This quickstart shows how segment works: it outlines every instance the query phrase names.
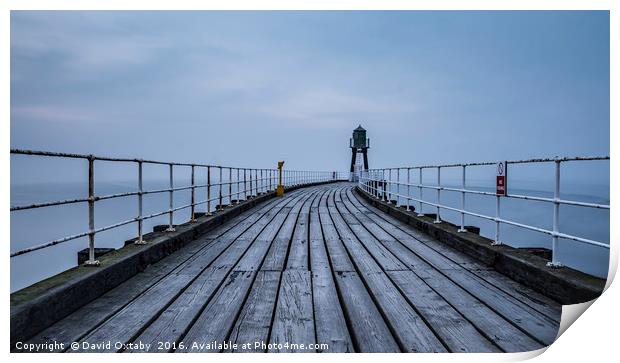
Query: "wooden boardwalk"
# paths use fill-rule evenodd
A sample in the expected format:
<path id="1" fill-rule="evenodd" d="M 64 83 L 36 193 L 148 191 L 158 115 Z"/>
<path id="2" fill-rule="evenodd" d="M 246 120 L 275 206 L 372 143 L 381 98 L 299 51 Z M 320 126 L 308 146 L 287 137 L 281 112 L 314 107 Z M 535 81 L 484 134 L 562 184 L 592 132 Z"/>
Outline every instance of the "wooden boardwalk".
<path id="1" fill-rule="evenodd" d="M 355 193 L 351 183 L 338 183 L 296 190 L 281 198 L 268 201 L 215 229 L 63 319 L 31 339 L 30 343 L 55 341 L 67 344 L 78 342 L 91 344 L 89 351 L 216 352 L 212 344 L 229 341 L 238 345 L 221 347 L 224 351 L 426 352 L 503 352 L 534 350 L 552 343 L 558 331 L 561 306 L 547 298 L 371 207 Z"/>

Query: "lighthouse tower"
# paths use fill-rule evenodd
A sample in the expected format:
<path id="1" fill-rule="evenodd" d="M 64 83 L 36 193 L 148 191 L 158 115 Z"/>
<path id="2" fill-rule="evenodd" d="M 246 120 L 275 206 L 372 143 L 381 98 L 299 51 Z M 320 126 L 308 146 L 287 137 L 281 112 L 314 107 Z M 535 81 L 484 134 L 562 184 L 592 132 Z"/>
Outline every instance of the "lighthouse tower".
<path id="1" fill-rule="evenodd" d="M 366 131 L 360 124 L 353 132 L 352 137 L 350 140 L 350 147 L 352 151 L 352 156 L 350 170 L 354 179 L 356 179 L 357 174 L 352 173 L 357 173 L 356 166 L 357 154 L 360 153 L 363 155 L 363 170 L 368 170 L 368 159 L 367 152 L 369 148 L 369 140 L 366 136 Z"/>

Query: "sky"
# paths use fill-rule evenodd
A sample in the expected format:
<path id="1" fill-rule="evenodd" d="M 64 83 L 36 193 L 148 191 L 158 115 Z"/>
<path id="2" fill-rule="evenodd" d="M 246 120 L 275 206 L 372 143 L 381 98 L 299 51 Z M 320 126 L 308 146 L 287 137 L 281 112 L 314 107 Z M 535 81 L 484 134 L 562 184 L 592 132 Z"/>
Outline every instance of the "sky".
<path id="1" fill-rule="evenodd" d="M 484 12 L 465 11 L 443 12 L 406 11 L 392 12 L 99 12 L 41 12 L 11 11 L 11 148 L 18 148 L 256 167 L 275 167 L 277 160 L 285 160 L 288 169 L 347 170 L 350 162 L 349 137 L 358 123 L 368 130 L 370 167 L 379 167 L 562 156 L 609 155 L 609 13 L 604 11 Z M 12 162 L 12 175 L 31 179 L 32 173 Z"/>

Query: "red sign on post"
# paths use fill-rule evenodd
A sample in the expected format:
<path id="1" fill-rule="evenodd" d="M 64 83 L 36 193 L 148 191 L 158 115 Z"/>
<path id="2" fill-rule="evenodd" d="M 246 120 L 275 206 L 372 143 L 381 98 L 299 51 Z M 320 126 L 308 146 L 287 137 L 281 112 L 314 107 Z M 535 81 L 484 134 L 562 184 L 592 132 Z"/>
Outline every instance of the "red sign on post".
<path id="1" fill-rule="evenodd" d="M 507 172 L 506 166 L 506 162 L 500 162 L 497 164 L 496 187 L 496 194 L 499 196 L 505 196 L 506 194 L 506 170 Z"/>

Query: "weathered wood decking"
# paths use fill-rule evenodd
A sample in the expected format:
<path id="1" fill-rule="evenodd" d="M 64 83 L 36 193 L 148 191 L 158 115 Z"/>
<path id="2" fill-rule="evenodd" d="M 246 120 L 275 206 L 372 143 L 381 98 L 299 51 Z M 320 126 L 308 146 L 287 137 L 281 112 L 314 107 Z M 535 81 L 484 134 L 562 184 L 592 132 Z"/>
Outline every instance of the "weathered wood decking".
<path id="1" fill-rule="evenodd" d="M 482 352 L 525 351 L 541 348 L 554 340 L 558 330 L 561 308 L 557 303 L 507 278 L 477 261 L 438 242 L 370 206 L 354 192 L 352 184 L 338 183 L 293 191 L 281 199 L 274 199 L 246 212 L 164 259 L 35 336 L 29 342 L 86 342 L 99 345 L 95 351 L 198 351 L 213 352 L 219 349 L 195 349 L 194 342 L 200 346 L 226 341 L 238 344 L 235 351 L 317 351 L 299 348 L 301 344 L 326 343 L 329 347 L 317 349 L 328 352 Z M 269 347 L 268 343 L 281 343 L 283 348 Z M 142 346 L 121 344 L 142 342 Z M 265 343 L 254 350 L 255 343 Z"/>

